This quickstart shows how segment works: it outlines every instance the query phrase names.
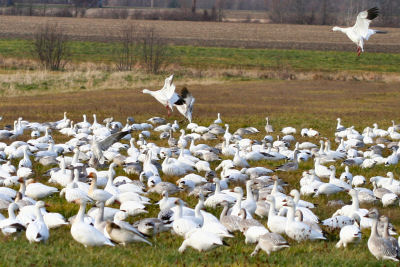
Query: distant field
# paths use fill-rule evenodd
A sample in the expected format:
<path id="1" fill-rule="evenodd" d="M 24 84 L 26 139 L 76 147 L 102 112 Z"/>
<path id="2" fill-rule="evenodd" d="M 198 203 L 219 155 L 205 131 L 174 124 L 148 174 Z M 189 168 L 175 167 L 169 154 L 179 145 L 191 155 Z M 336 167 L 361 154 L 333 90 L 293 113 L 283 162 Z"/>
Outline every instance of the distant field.
<path id="1" fill-rule="evenodd" d="M 216 46 L 229 47 L 258 48 L 291 49 L 349 51 L 355 51 L 355 47 L 343 34 L 331 31 L 331 26 L 283 25 L 248 23 L 227 23 L 205 22 L 171 21 L 143 21 L 103 19 L 57 18 L 9 16 L 0 16 L 0 38 L 30 38 L 38 26 L 46 22 L 57 23 L 66 29 L 67 33 L 76 40 L 95 41 L 109 41 L 122 25 L 132 22 L 137 24 L 155 27 L 161 33 L 163 38 L 176 45 Z M 366 51 L 373 52 L 383 52 L 400 53 L 400 28 L 384 28 L 389 34 L 372 37 L 366 46 Z"/>

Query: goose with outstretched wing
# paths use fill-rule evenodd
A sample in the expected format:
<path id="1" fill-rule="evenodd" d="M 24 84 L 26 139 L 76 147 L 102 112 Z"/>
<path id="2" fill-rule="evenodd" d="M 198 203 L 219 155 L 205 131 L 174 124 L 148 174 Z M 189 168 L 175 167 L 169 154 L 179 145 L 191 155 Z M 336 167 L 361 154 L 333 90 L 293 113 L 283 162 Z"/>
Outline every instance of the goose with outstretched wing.
<path id="1" fill-rule="evenodd" d="M 175 91 L 176 87 L 173 83 L 173 74 L 165 79 L 165 82 L 163 88 L 157 91 L 151 91 L 145 88 L 142 92 L 146 94 L 150 94 L 152 96 L 166 108 L 169 116 L 172 111 L 174 106 L 176 106 L 179 112 L 190 122 L 192 121 L 192 115 L 193 107 L 195 99 L 185 86 L 181 91 L 181 95 L 178 95 Z"/>
<path id="2" fill-rule="evenodd" d="M 354 26 L 346 28 L 337 27 L 337 26 L 333 27 L 332 31 L 340 31 L 346 34 L 351 41 L 357 45 L 357 52 L 359 57 L 362 51 L 364 53 L 364 42 L 368 40 L 372 35 L 377 33 L 381 34 L 388 33 L 385 31 L 376 30 L 368 28 L 373 19 L 375 19 L 379 14 L 379 9 L 376 7 L 370 9 L 363 11 L 358 14 L 356 22 Z"/>

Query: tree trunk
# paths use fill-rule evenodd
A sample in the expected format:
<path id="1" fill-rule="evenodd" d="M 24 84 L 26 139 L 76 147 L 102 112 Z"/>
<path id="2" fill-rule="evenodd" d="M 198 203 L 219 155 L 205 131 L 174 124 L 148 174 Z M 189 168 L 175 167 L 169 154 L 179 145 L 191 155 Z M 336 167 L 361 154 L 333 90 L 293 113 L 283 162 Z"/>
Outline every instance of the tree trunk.
<path id="1" fill-rule="evenodd" d="M 192 13 L 196 13 L 197 0 L 192 0 Z"/>

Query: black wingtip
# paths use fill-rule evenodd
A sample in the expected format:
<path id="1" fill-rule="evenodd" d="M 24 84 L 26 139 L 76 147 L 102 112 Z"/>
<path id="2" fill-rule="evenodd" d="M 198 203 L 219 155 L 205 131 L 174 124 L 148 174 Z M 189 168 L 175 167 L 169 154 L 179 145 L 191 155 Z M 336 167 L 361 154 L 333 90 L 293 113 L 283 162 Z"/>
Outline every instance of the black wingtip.
<path id="1" fill-rule="evenodd" d="M 190 93 L 187 88 L 188 87 L 183 87 L 181 91 L 181 96 L 184 100 L 189 94 L 190 96 Z"/>
<path id="2" fill-rule="evenodd" d="M 223 240 L 222 242 L 224 246 L 230 246 L 227 242 Z"/>
<path id="3" fill-rule="evenodd" d="M 376 18 L 379 14 L 379 10 L 378 7 L 374 7 L 372 8 L 368 10 L 367 9 L 368 14 L 367 19 L 372 20 Z"/>

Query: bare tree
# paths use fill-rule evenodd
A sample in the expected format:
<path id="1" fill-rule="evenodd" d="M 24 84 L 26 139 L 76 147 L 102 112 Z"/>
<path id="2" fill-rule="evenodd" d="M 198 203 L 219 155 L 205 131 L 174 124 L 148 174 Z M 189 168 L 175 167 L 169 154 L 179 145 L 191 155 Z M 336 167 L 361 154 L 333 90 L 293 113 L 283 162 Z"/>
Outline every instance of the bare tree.
<path id="1" fill-rule="evenodd" d="M 197 1 L 198 0 L 192 0 L 192 13 L 196 13 Z"/>
<path id="2" fill-rule="evenodd" d="M 142 32 L 140 43 L 141 49 L 141 61 L 147 71 L 153 73 L 158 73 L 166 62 L 167 56 L 167 51 L 168 47 L 166 41 L 160 37 L 159 33 L 152 26 L 151 28 L 145 28 Z"/>
<path id="3" fill-rule="evenodd" d="M 116 62 L 116 66 L 117 70 L 122 71 L 128 71 L 132 70 L 134 65 L 138 62 L 138 44 L 139 38 L 138 34 L 139 32 L 138 28 L 133 24 L 130 24 L 123 27 L 120 32 L 117 38 L 117 42 L 116 46 L 117 46 L 114 50 L 114 55 Z"/>
<path id="4" fill-rule="evenodd" d="M 39 28 L 35 34 L 32 45 L 33 45 L 32 53 L 41 63 L 46 69 L 59 70 L 63 68 L 68 61 L 70 54 L 69 38 L 57 24 L 53 24 L 47 23 Z"/>

